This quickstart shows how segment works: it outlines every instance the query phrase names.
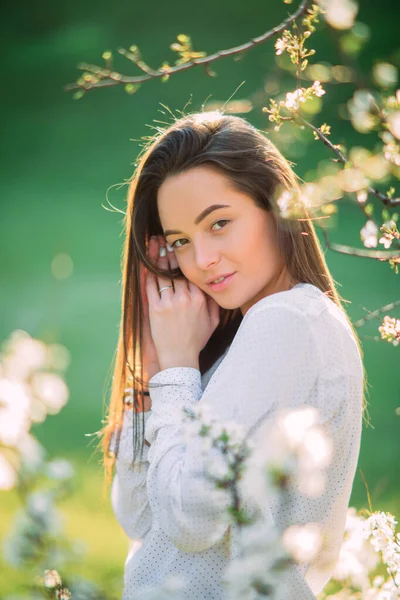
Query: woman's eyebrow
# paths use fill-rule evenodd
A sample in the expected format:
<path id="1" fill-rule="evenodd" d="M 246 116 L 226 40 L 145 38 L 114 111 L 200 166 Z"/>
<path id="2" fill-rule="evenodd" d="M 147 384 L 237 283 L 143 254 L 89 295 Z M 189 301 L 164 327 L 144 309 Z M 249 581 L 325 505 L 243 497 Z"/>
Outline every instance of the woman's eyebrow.
<path id="1" fill-rule="evenodd" d="M 216 210 L 219 209 L 227 207 L 231 207 L 230 205 L 220 204 L 213 204 L 208 207 L 201 212 L 196 218 L 194 222 L 196 225 L 198 224 L 203 220 L 211 213 Z M 177 230 L 173 230 L 169 229 L 164 232 L 164 237 L 167 237 L 168 235 L 175 234 L 180 234 L 184 232 L 182 232 Z"/>

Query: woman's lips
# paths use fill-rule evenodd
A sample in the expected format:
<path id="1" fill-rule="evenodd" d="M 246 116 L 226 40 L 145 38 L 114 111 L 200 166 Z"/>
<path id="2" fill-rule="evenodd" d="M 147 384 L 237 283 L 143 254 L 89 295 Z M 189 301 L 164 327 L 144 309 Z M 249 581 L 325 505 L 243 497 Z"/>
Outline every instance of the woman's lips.
<path id="1" fill-rule="evenodd" d="M 224 278 L 221 282 L 208 284 L 212 291 L 218 292 L 223 290 L 229 285 L 233 278 L 235 274 L 235 272 Z"/>

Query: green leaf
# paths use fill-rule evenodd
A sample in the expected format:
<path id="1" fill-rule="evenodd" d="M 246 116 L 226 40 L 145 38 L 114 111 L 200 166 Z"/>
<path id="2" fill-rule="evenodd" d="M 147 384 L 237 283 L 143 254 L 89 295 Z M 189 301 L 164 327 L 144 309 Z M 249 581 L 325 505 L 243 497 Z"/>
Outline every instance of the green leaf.
<path id="1" fill-rule="evenodd" d="M 78 90 L 73 94 L 73 98 L 74 100 L 78 100 L 82 98 L 84 96 L 85 92 L 84 90 Z"/>
<path id="2" fill-rule="evenodd" d="M 190 37 L 185 34 L 179 34 L 177 37 L 178 41 L 182 43 L 188 43 L 190 41 Z"/>
<path id="3" fill-rule="evenodd" d="M 387 192 L 387 196 L 390 198 L 392 198 L 395 192 L 395 189 L 392 185 Z"/>
<path id="4" fill-rule="evenodd" d="M 247 515 L 245 511 L 241 508 L 238 509 L 231 506 L 226 510 L 232 515 L 236 522 L 242 525 L 249 525 L 252 523 L 252 519 Z"/>
<path id="5" fill-rule="evenodd" d="M 125 90 L 129 95 L 133 95 L 134 94 L 138 91 L 141 86 L 141 84 L 137 84 L 129 83 L 125 85 Z"/>
<path id="6" fill-rule="evenodd" d="M 374 208 L 374 205 L 371 203 L 370 203 L 365 206 L 365 211 L 368 216 L 371 216 L 373 212 Z"/>

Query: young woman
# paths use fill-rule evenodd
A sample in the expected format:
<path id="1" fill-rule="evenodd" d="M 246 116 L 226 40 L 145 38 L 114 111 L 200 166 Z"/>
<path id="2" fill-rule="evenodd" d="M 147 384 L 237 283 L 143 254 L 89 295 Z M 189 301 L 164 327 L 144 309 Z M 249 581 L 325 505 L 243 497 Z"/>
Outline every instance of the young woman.
<path id="1" fill-rule="evenodd" d="M 262 416 L 273 429 L 279 410 L 315 407 L 332 440 L 333 453 L 324 490 L 313 499 L 294 486 L 290 491 L 290 503 L 267 506 L 280 529 L 295 523 L 318 522 L 324 535 L 324 551 L 313 561 L 283 572 L 277 598 L 302 600 L 314 598 L 330 579 L 343 537 L 345 518 L 358 459 L 362 424 L 364 371 L 359 343 L 341 304 L 311 220 L 281 218 L 275 199 L 282 190 L 297 188 L 297 180 L 287 161 L 267 138 L 244 119 L 214 112 L 186 115 L 161 132 L 144 151 L 130 187 L 126 217 L 126 240 L 123 269 L 122 317 L 108 421 L 103 436 L 106 469 L 117 468 L 112 487 L 112 503 L 118 520 L 133 543 L 125 565 L 123 600 L 142 598 L 146 590 L 165 584 L 170 576 L 180 576 L 185 586 L 182 598 L 222 600 L 228 596 L 221 578 L 231 558 L 233 532 L 223 516 L 229 501 L 227 490 L 216 502 L 215 491 L 206 476 L 200 438 L 186 439 L 181 422 L 182 408 L 204 404 L 221 422 L 233 420 L 249 430 Z M 258 443 L 268 444 L 268 436 Z"/>

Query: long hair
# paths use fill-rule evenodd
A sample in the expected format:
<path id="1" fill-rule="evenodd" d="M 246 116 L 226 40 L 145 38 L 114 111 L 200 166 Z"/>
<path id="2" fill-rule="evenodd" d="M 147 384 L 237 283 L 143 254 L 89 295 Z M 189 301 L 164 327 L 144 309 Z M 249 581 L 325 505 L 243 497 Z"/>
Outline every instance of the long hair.
<path id="1" fill-rule="evenodd" d="M 141 353 L 143 313 L 140 273 L 140 263 L 144 264 L 150 273 L 172 279 L 183 278 L 180 268 L 165 272 L 150 261 L 147 255 L 148 242 L 152 235 L 163 235 L 157 207 L 157 192 L 166 178 L 201 165 L 213 167 L 229 178 L 235 188 L 251 197 L 258 207 L 274 213 L 277 225 L 278 241 L 288 272 L 294 280 L 312 284 L 317 287 L 342 309 L 354 334 L 361 356 L 363 352 L 357 335 L 349 320 L 329 270 L 311 218 L 283 218 L 276 206 L 277 194 L 283 190 L 300 190 L 298 180 L 289 163 L 270 140 L 245 119 L 216 111 L 190 114 L 184 116 L 156 134 L 139 155 L 136 170 L 130 181 L 124 225 L 126 234 L 122 260 L 122 310 L 118 344 L 116 349 L 110 402 L 104 428 L 99 432 L 102 437 L 106 483 L 110 482 L 118 450 L 118 443 L 123 419 L 125 390 L 129 385 L 139 392 L 148 384 L 143 379 L 143 362 Z M 204 374 L 222 354 L 232 341 L 243 318 L 239 308 L 227 309 L 220 307 L 220 323 L 199 355 L 200 373 Z M 135 410 L 138 401 L 134 394 L 133 430 L 134 446 L 132 460 L 136 459 L 138 450 L 142 456 L 144 441 L 137 436 L 139 422 L 145 415 Z M 115 435 L 116 442 L 111 452 L 110 443 Z"/>

